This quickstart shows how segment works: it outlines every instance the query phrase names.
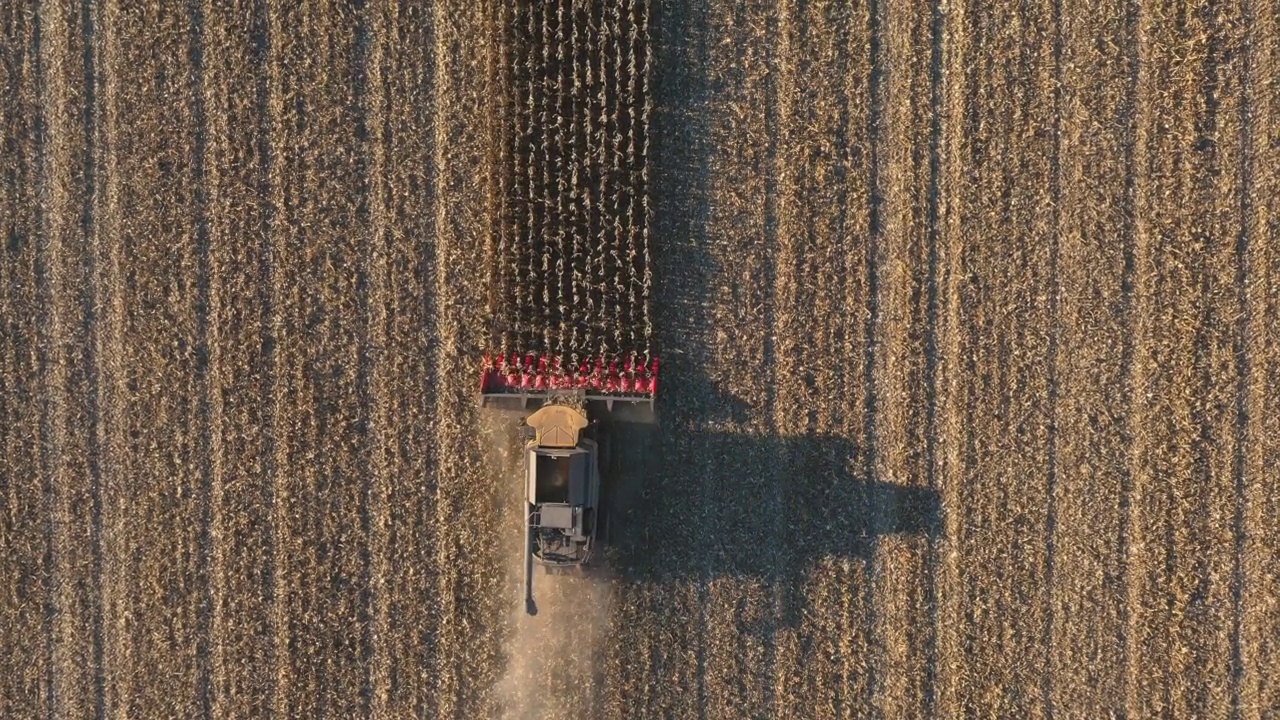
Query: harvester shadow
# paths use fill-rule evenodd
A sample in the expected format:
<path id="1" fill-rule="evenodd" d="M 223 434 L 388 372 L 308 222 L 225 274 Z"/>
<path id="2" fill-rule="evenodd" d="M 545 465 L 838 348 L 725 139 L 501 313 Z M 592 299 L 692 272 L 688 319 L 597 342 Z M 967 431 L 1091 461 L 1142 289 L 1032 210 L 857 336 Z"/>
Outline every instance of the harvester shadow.
<path id="1" fill-rule="evenodd" d="M 846 563 L 870 572 L 879 542 L 891 536 L 937 540 L 942 528 L 939 495 L 933 488 L 906 485 L 869 475 L 863 449 L 847 437 L 829 434 L 765 435 L 743 431 L 734 419 L 750 407 L 706 384 L 694 414 L 681 412 L 656 424 L 613 423 L 615 454 L 605 485 L 610 516 L 609 548 L 610 572 L 623 581 L 695 582 L 708 583 L 727 578 L 777 595 L 781 614 L 773 622 L 795 627 L 808 606 L 804 588 L 818 566 Z"/>
<path id="2" fill-rule="evenodd" d="M 726 247 L 744 243 L 771 243 L 778 238 L 738 231 L 716 188 L 739 181 L 716 170 L 717 158 L 733 151 L 724 140 L 742 141 L 732 131 L 732 106 L 738 99 L 737 77 L 717 70 L 713 59 L 724 36 L 705 3 L 661 1 L 653 5 L 654 70 L 651 181 L 655 348 L 663 363 L 656 424 L 613 423 L 613 463 L 604 488 L 611 521 L 605 555 L 611 574 L 624 584 L 693 588 L 696 606 L 688 607 L 689 592 L 672 593 L 682 599 L 656 612 L 692 612 L 685 641 L 696 665 L 694 685 L 684 688 L 696 713 L 708 715 L 707 668 L 720 660 L 706 640 L 724 616 L 708 605 L 723 589 L 744 594 L 739 606 L 731 609 L 743 634 L 754 634 L 776 650 L 775 635 L 804 626 L 806 613 L 819 610 L 810 580 L 821 565 L 842 567 L 835 582 L 848 582 L 853 601 L 862 604 L 861 630 L 869 647 L 877 609 L 872 588 L 878 547 L 891 538 L 906 538 L 935 547 L 941 532 L 941 503 L 935 490 L 906 484 L 902 478 L 873 477 L 868 451 L 849 436 L 804 432 L 816 419 L 797 416 L 794 432 L 759 433 L 777 413 L 770 398 L 758 397 L 759 407 L 718 390 L 710 373 L 735 359 L 723 357 L 736 309 L 760 306 L 759 298 L 739 295 L 743 268 L 722 265 Z M 859 153 L 858 128 L 847 126 L 839 134 L 841 153 Z M 667 678 L 674 669 L 655 657 L 649 672 Z M 774 345 L 763 348 L 764 367 L 778 364 Z M 864 324 L 850 317 L 848 337 L 859 337 Z M 744 596 L 763 592 L 768 609 Z M 860 212 L 844 204 L 841 214 Z"/>

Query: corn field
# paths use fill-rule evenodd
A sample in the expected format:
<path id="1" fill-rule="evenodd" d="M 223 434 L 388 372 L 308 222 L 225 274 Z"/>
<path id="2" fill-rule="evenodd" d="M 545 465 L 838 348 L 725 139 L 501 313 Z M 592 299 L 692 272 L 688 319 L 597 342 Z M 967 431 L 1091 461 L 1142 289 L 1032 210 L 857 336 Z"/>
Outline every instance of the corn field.
<path id="1" fill-rule="evenodd" d="M 1275 717 L 1280 705 L 1280 230 L 1280 13 L 1274 0 L 976 0 L 499 2 L 188 0 L 14 0 L 0 5 L 0 717 L 710 717 Z M 598 574 L 541 581 L 537 625 L 520 619 L 521 459 L 514 420 L 476 408 L 482 357 L 551 355 L 568 364 L 662 357 L 657 424 L 618 422 L 609 488 L 610 541 Z"/>

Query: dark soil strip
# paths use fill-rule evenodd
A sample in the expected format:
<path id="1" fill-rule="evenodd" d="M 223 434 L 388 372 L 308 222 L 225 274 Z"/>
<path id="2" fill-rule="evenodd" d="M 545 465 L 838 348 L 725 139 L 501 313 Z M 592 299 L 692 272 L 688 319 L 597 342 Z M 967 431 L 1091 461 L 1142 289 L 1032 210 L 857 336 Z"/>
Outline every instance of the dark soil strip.
<path id="1" fill-rule="evenodd" d="M 210 317 L 211 254 L 208 211 L 209 197 L 206 167 L 208 126 L 204 95 L 205 67 L 204 62 L 205 20 L 201 0 L 191 0 L 188 5 L 191 33 L 189 49 L 191 72 L 191 110 L 196 129 L 191 161 L 195 192 L 194 200 L 196 260 L 195 296 L 196 338 L 197 414 L 199 426 L 196 448 L 199 482 L 196 497 L 197 511 L 199 519 L 196 576 L 200 594 L 196 623 L 196 694 L 202 717 L 210 717 L 213 711 L 214 689 L 211 652 L 213 604 L 212 547 L 213 465 L 211 438 L 213 431 L 209 330 Z"/>
<path id="2" fill-rule="evenodd" d="M 80 367 L 85 374 L 87 449 L 91 510 L 90 538 L 92 570 L 91 622 L 95 718 L 105 718 L 105 672 L 103 660 L 102 535 L 102 470 L 100 389 L 100 369 L 94 337 L 98 330 L 99 278 L 94 249 L 98 179 L 97 174 L 97 125 L 98 115 L 97 60 L 94 43 L 99 33 L 98 13 L 102 11 L 90 0 L 82 0 L 80 18 L 83 44 L 84 102 L 82 118 L 85 147 L 82 179 L 84 194 L 80 222 L 83 245 L 81 249 L 84 275 L 87 287 L 82 290 L 82 328 L 85 337 Z"/>
<path id="3" fill-rule="evenodd" d="M 960 361 L 963 365 L 964 437 L 960 502 L 955 510 L 962 518 L 958 525 L 964 529 L 963 537 L 955 539 L 962 555 L 970 549 L 969 542 L 973 527 L 966 516 L 977 506 L 975 482 L 978 460 L 978 438 L 974 428 L 977 414 L 978 392 L 973 386 L 983 378 L 978 371 L 978 350 L 980 346 L 980 319 L 975 312 L 982 298 L 982 288 L 976 268 L 974 244 L 962 242 L 960 267 L 965 276 L 957 282 L 961 299 L 961 324 L 968 326 L 960 340 L 961 356 Z M 985 153 L 987 149 L 971 136 L 979 128 L 979 79 L 988 68 L 980 66 L 976 59 L 967 63 L 964 130 L 961 134 L 961 145 L 966 152 L 969 165 L 967 192 L 958 202 L 962 224 L 968 219 L 963 216 L 971 201 L 979 152 Z M 965 658 L 974 658 L 977 652 L 976 607 L 977 584 L 981 574 L 971 567 L 965 571 L 963 645 Z M 974 47 L 982 48 L 988 36 L 987 28 L 980 22 L 976 11 L 968 14 L 969 23 L 964 32 Z M 963 668 L 957 681 L 962 687 L 967 678 Z"/>
<path id="4" fill-rule="evenodd" d="M 373 404 L 371 387 L 378 350 L 371 345 L 372 317 L 370 291 L 370 253 L 375 251 L 374 232 L 371 223 L 370 198 L 370 169 L 373 150 L 368 127 L 369 67 L 371 14 L 378 10 L 364 7 L 356 29 L 353 71 L 356 140 L 361 149 L 355 156 L 355 174 L 359 187 L 356 208 L 356 226 L 365 231 L 365 242 L 357 260 L 356 291 L 360 319 L 358 360 L 356 387 L 359 409 L 357 430 L 361 437 L 361 447 L 357 461 L 362 481 L 359 515 L 361 532 L 359 547 L 361 575 L 357 614 L 361 630 L 359 652 L 364 675 L 360 691 L 361 713 L 367 717 L 372 710 L 374 641 L 373 634 L 373 560 L 371 552 L 373 488 L 375 481 L 371 456 L 375 451 L 375 439 L 370 431 Z"/>
<path id="5" fill-rule="evenodd" d="M 1233 473 L 1235 497 L 1233 519 L 1234 546 L 1231 591 L 1233 611 L 1230 646 L 1231 718 L 1243 717 L 1242 695 L 1245 670 L 1243 654 L 1244 590 L 1244 556 L 1246 552 L 1246 448 L 1249 427 L 1247 400 L 1251 370 L 1247 343 L 1252 325 L 1251 310 L 1248 300 L 1250 224 L 1253 208 L 1249 179 L 1252 175 L 1251 86 L 1251 33 L 1253 10 L 1250 0 L 1243 0 L 1244 38 L 1242 53 L 1242 82 L 1239 125 L 1240 161 L 1238 183 L 1238 202 L 1240 218 L 1240 230 L 1235 244 L 1237 320 L 1233 348 L 1236 376 Z"/>
<path id="6" fill-rule="evenodd" d="M 883 31 L 882 6 L 880 0 L 870 0 L 868 8 L 870 29 L 868 94 L 870 99 L 867 132 L 869 151 L 869 230 L 865 251 L 865 270 L 867 282 L 867 318 L 864 330 L 864 426 L 863 431 L 865 446 L 863 483 L 875 482 L 877 447 L 877 415 L 875 369 L 877 336 L 879 317 L 879 250 L 884 231 L 881 208 L 882 196 L 880 173 L 882 159 L 880 151 L 883 139 L 880 127 L 884 113 L 884 87 L 885 68 L 881 53 Z M 875 554 L 870 554 L 863 567 L 862 590 L 866 619 L 863 636 L 864 647 L 870 651 L 875 645 L 874 625 Z M 876 680 L 873 664 L 867 663 L 868 673 L 862 707 L 875 708 Z M 878 519 L 882 509 L 874 506 L 874 500 L 868 496 L 864 509 L 864 517 Z"/>
<path id="7" fill-rule="evenodd" d="M 942 492 L 936 475 L 937 461 L 938 332 L 939 316 L 938 276 L 940 235 L 942 107 L 943 101 L 943 45 L 945 22 L 941 0 L 932 2 L 930 81 L 929 185 L 927 203 L 928 240 L 927 313 L 924 331 L 925 359 L 925 433 L 924 466 L 929 479 L 929 487 L 936 493 Z M 926 717 L 937 717 L 938 638 L 940 622 L 937 582 L 940 557 L 937 535 L 929 535 L 926 563 L 925 603 L 930 613 L 930 628 L 925 640 L 926 672 L 922 682 L 923 703 L 922 714 Z"/>
<path id="8" fill-rule="evenodd" d="M 1136 311 L 1135 290 L 1137 265 L 1138 201 L 1137 177 L 1138 117 L 1138 97 L 1140 62 L 1139 32 L 1140 0 L 1129 0 L 1126 4 L 1125 33 L 1130 51 L 1125 113 L 1128 125 L 1123 159 L 1126 170 L 1125 196 L 1127 201 L 1127 211 L 1122 234 L 1124 238 L 1124 262 L 1121 282 L 1122 290 L 1121 309 L 1126 329 L 1121 350 L 1121 377 L 1126 390 L 1127 404 L 1121 426 L 1121 438 L 1127 453 L 1133 453 L 1135 433 L 1132 417 L 1136 394 L 1134 361 L 1136 350 Z M 1120 590 L 1125 600 L 1120 604 L 1121 634 L 1115 639 L 1121 651 L 1122 675 L 1122 707 L 1131 692 L 1128 669 L 1132 663 L 1128 633 L 1134 610 L 1130 605 L 1131 555 L 1130 536 L 1134 529 L 1132 524 L 1134 481 L 1131 462 L 1126 461 L 1120 471 L 1119 524 L 1117 556 Z"/>
<path id="9" fill-rule="evenodd" d="M 766 63 L 768 69 L 763 90 L 765 109 L 765 126 L 769 132 L 762 170 L 765 175 L 763 206 L 764 242 L 765 257 L 760 265 L 761 276 L 755 279 L 763 296 L 761 325 L 765 330 L 762 345 L 761 365 L 764 371 L 757 377 L 765 383 L 762 415 L 770 420 L 774 434 L 780 434 L 784 429 L 776 425 L 778 401 L 778 355 L 775 341 L 778 327 L 777 296 L 778 261 L 782 253 L 780 230 L 779 195 L 787 190 L 778 181 L 781 150 L 777 139 L 788 132 L 781 122 L 779 107 L 785 100 L 778 89 L 782 63 L 790 59 L 781 57 L 778 47 L 779 39 L 769 46 Z M 772 499 L 776 505 L 772 512 L 772 537 L 776 538 L 767 571 L 775 599 L 787 576 L 782 568 L 786 557 L 783 503 L 776 494 Z M 776 666 L 778 625 L 780 619 L 775 612 L 769 614 L 762 665 L 772 671 Z M 785 472 L 786 458 L 773 454 L 765 481 L 779 490 Z M 785 10 L 776 4 L 766 18 L 767 36 L 776 39 L 781 34 L 779 14 Z M 767 707 L 771 706 L 775 714 L 780 711 L 773 683 L 763 693 Z M 741 697 L 749 697 L 749 689 L 743 687 Z M 746 682 L 748 676 L 744 673 L 739 682 Z"/>
<path id="10" fill-rule="evenodd" d="M 55 513 L 56 497 L 53 478 L 53 447 L 54 435 L 49 412 L 48 398 L 51 391 L 46 386 L 41 393 L 39 428 L 39 472 L 42 478 L 42 499 L 47 518 L 44 530 L 44 551 L 41 565 L 46 575 L 46 590 L 43 623 L 45 663 L 45 713 L 51 719 L 58 716 L 55 690 L 54 635 L 54 622 L 58 613 L 55 550 Z M 52 364 L 49 354 L 51 343 L 46 333 L 52 326 L 52 290 L 47 250 L 49 235 L 49 219 L 44 211 L 46 192 L 51 185 L 47 157 L 49 150 L 43 100 L 37 103 L 33 126 L 37 141 L 36 164 L 37 193 L 41 200 L 34 209 L 34 222 L 38 232 L 34 264 L 36 292 L 36 337 L 35 349 L 38 378 L 47 383 Z M 38 94 L 48 88 L 48 70 L 43 59 L 42 34 L 42 19 L 43 3 L 37 0 L 33 9 L 32 54 L 35 60 L 35 81 Z"/>
<path id="11" fill-rule="evenodd" d="M 262 680 L 266 686 L 266 713 L 269 718 L 274 711 L 277 691 L 275 668 L 278 662 L 274 638 L 278 636 L 273 615 L 277 590 L 276 563 L 277 528 L 274 521 L 275 485 L 277 480 L 276 455 L 276 411 L 274 400 L 276 377 L 276 339 L 273 328 L 276 311 L 273 295 L 276 273 L 273 245 L 278 212 L 272 200 L 272 175 L 276 160 L 270 138 L 273 132 L 269 98 L 270 92 L 269 68 L 272 45 L 267 0 L 259 0 L 253 6 L 252 33 L 255 67 L 255 110 L 258 121 L 256 155 L 258 177 L 257 192 L 262 211 L 263 225 L 260 244 L 257 291 L 259 313 L 259 338 L 262 369 L 260 377 L 259 394 L 262 440 L 259 464 L 261 471 L 261 491 L 265 522 L 262 591 L 267 611 L 264 667 L 270 669 Z"/>
<path id="12" fill-rule="evenodd" d="M 1058 364 L 1059 339 L 1061 334 L 1060 309 L 1061 283 L 1060 277 L 1061 189 L 1061 131 L 1063 72 L 1062 64 L 1063 40 L 1062 0 L 1052 0 L 1054 85 L 1053 94 L 1054 115 L 1053 136 L 1053 150 L 1049 159 L 1052 215 L 1049 242 L 1049 275 L 1050 279 L 1048 344 L 1047 351 L 1047 461 L 1045 547 L 1046 552 L 1043 578 L 1045 613 L 1041 642 L 1045 660 L 1041 676 L 1041 699 L 1046 718 L 1054 717 L 1053 684 L 1053 643 L 1055 618 L 1053 589 L 1056 560 L 1056 529 L 1058 516 L 1057 493 L 1059 483 L 1058 416 L 1057 410 L 1059 391 Z"/>

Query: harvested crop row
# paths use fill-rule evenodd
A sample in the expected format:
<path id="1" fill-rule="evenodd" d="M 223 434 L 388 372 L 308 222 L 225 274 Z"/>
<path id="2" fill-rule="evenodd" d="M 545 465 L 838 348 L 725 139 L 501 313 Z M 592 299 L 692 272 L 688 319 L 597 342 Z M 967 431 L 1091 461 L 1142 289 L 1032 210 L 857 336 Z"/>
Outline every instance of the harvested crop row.
<path id="1" fill-rule="evenodd" d="M 515 594 L 505 594 L 502 570 L 510 565 L 500 543 L 490 541 L 504 502 L 514 502 L 519 495 L 512 478 L 495 472 L 484 462 L 487 443 L 475 406 L 473 360 L 483 345 L 487 272 L 484 254 L 476 252 L 479 238 L 492 237 L 495 178 L 498 168 L 490 165 L 498 134 L 488 104 L 499 91 L 491 79 L 497 53 L 490 34 L 499 3 L 492 3 L 482 13 L 465 4 L 434 6 L 432 16 L 435 132 L 431 141 L 434 224 L 430 237 L 430 273 L 406 283 L 435 299 L 434 334 L 415 338 L 423 348 L 431 348 L 429 414 L 420 420 L 430 432 L 428 445 L 436 450 L 423 492 L 406 483 L 405 492 L 424 494 L 429 510 L 425 516 L 403 515 L 402 538 L 426 558 L 416 571 L 428 574 L 429 600 L 407 599 L 415 614 L 406 618 L 405 632 L 419 634 L 426 658 L 405 657 L 406 662 L 423 662 L 419 675 L 404 675 L 431 715 L 446 717 L 495 717 L 491 694 L 501 668 L 502 618 L 515 601 Z M 459 532 L 459 522 L 466 522 L 475 532 Z M 408 452 L 419 453 L 422 447 L 407 446 Z"/>
<path id="2" fill-rule="evenodd" d="M 885 61 L 887 6 L 808 6 L 734 18 L 742 33 L 751 30 L 752 44 L 767 48 L 770 35 L 780 38 L 743 85 L 761 96 L 733 95 L 734 131 L 775 139 L 758 150 L 746 148 L 725 158 L 725 177 L 760 176 L 764 182 L 745 184 L 737 191 L 720 182 L 722 234 L 727 238 L 763 236 L 760 254 L 745 254 L 765 271 L 722 259 L 727 278 L 762 276 L 769 284 L 757 289 L 768 325 L 752 325 L 750 308 L 739 309 L 740 320 L 759 334 L 741 336 L 762 353 L 759 372 L 735 363 L 725 374 L 728 386 L 762 412 L 741 428 L 744 455 L 751 446 L 767 482 L 756 506 L 772 508 L 757 520 L 772 538 L 762 593 L 769 601 L 756 625 L 739 624 L 739 633 L 769 633 L 764 659 L 774 667 L 749 670 L 768 673 L 774 692 L 729 712 L 802 716 L 852 717 L 876 703 L 880 686 L 892 670 L 870 658 L 884 658 L 877 631 L 893 612 L 878 600 L 873 578 L 893 493 L 876 466 L 876 427 L 866 421 L 877 405 L 876 363 L 885 360 L 873 347 L 881 298 L 879 280 L 887 267 L 875 211 L 884 165 L 886 75 L 877 73 Z M 717 143 L 727 148 L 743 145 L 724 128 Z M 906 561 L 900 571 L 911 576 L 914 568 Z M 718 355 L 733 356 L 728 346 Z M 752 532 L 746 522 L 737 531 Z M 731 51 L 721 61 L 733 63 Z"/>
<path id="3" fill-rule="evenodd" d="M 942 28 L 931 1 L 904 4 L 879 3 L 877 58 L 882 70 L 875 83 L 881 120 L 871 139 L 877 143 L 874 197 L 868 253 L 874 257 L 875 287 L 872 369 L 871 479 L 901 489 L 884 497 L 874 512 L 884 525 L 913 532 L 891 532 L 877 539 L 871 572 L 876 604 L 872 623 L 875 646 L 883 659 L 875 665 L 874 703 L 883 717 L 927 717 L 940 714 L 935 705 L 939 659 L 936 651 L 935 574 L 940 508 L 931 468 L 936 447 L 931 413 L 937 360 L 931 352 L 930 335 L 936 328 L 935 269 L 930 259 L 937 240 L 932 223 L 940 201 L 933 156 L 941 77 L 935 74 L 937 32 Z"/>
<path id="4" fill-rule="evenodd" d="M 1125 561 L 1129 551 L 1126 527 L 1132 480 L 1127 463 L 1135 428 L 1128 405 L 1133 379 L 1135 181 L 1137 17 L 1133 7 L 1097 2 L 1073 9 L 1061 18 L 1063 93 L 1061 100 L 1061 141 L 1060 303 L 1057 434 L 1060 440 L 1057 466 L 1061 479 L 1050 502 L 1055 510 L 1055 573 L 1048 579 L 1053 623 L 1045 640 L 1053 649 L 1048 706 L 1097 717 L 1118 713 L 1125 699 L 1128 602 L 1125 590 Z M 1113 117 L 1128 118 L 1124 123 L 1102 122 Z"/>
<path id="5" fill-rule="evenodd" d="M 278 230 L 274 235 L 278 370 L 274 391 L 279 403 L 274 416 L 279 468 L 273 499 L 276 576 L 272 625 L 276 644 L 275 710 L 279 716 L 368 713 L 372 669 L 370 576 L 372 559 L 361 547 L 368 542 L 371 524 L 369 513 L 371 435 L 367 430 L 371 399 L 368 337 L 371 304 L 379 301 L 368 293 L 368 151 L 365 114 L 368 94 L 366 14 L 329 12 L 309 8 L 272 13 L 271 87 L 280 115 L 274 118 L 272 185 L 279 188 Z"/>
<path id="6" fill-rule="evenodd" d="M 775 714 L 783 705 L 776 670 L 790 664 L 782 641 L 785 624 L 801 617 L 802 597 L 785 593 L 782 579 L 809 569 L 787 564 L 793 538 L 783 531 L 789 499 L 781 493 L 784 468 L 792 462 L 785 440 L 772 433 L 777 401 L 778 321 L 783 311 L 774 295 L 780 269 L 777 260 L 785 242 L 780 212 L 782 202 L 779 169 L 785 167 L 778 136 L 791 103 L 782 86 L 790 79 L 791 47 L 775 7 L 719 7 L 710 13 L 710 25 L 728 36 L 714 46 L 709 70 L 723 85 L 709 131 L 715 148 L 708 160 L 713 205 L 704 242 L 707 261 L 720 271 L 709 290 L 708 337 L 699 339 L 714 348 L 702 382 L 722 388 L 726 397 L 759 409 L 748 418 L 730 418 L 690 431 L 692 441 L 684 455 L 708 453 L 686 480 L 700 489 L 695 512 L 703 518 L 695 542 L 703 555 L 695 560 L 699 579 L 696 634 L 708 655 L 722 659 L 701 669 L 701 715 L 717 717 Z M 758 139 L 751 143 L 730 141 L 736 131 Z"/>
<path id="7" fill-rule="evenodd" d="M 1240 451 L 1236 490 L 1235 543 L 1240 554 L 1233 597 L 1237 612 L 1232 664 L 1239 677 L 1239 704 L 1245 718 L 1264 718 L 1270 709 L 1280 707 L 1280 683 L 1273 669 L 1280 666 L 1280 523 L 1280 483 L 1275 483 L 1275 468 L 1280 466 L 1280 351 L 1280 261 L 1280 208 L 1265 199 L 1280 197 L 1280 57 L 1280 10 L 1274 0 L 1262 0 L 1245 5 L 1244 93 L 1241 99 L 1241 154 L 1242 192 L 1239 198 L 1244 224 L 1237 249 L 1241 252 L 1237 290 L 1243 307 L 1236 319 L 1239 331 L 1238 373 L 1244 386 L 1243 425 L 1237 424 Z"/>
<path id="8" fill-rule="evenodd" d="M 370 40 L 367 95 L 369 239 L 368 258 L 369 303 L 368 352 L 371 358 L 369 431 L 371 435 L 370 480 L 371 633 L 374 639 L 370 688 L 372 716 L 492 715 L 465 705 L 459 711 L 458 657 L 468 651 L 458 629 L 468 611 L 486 615 L 487 592 L 469 593 L 469 602 L 459 601 L 458 593 L 472 573 L 458 561 L 459 541 L 449 528 L 454 513 L 483 518 L 487 514 L 458 499 L 470 489 L 490 490 L 490 483 L 476 483 L 467 439 L 452 419 L 459 411 L 459 382 L 471 389 L 470 376 L 450 367 L 456 348 L 459 310 L 469 305 L 460 275 L 479 273 L 479 258 L 448 267 L 456 260 L 457 234 L 474 232 L 462 220 L 478 214 L 479 185 L 457 185 L 456 167 L 470 167 L 472 181 L 476 164 L 473 136 L 459 131 L 473 113 L 459 100 L 460 89 L 475 83 L 455 75 L 455 47 L 469 44 L 444 6 L 396 14 L 371 5 L 366 18 Z M 493 662 L 469 662 L 477 678 L 484 677 Z M 482 637 L 468 647 L 490 653 L 494 641 Z M 481 572 L 487 564 L 479 551 L 472 571 Z"/>
<path id="9" fill-rule="evenodd" d="M 878 520 L 873 513 L 894 493 L 867 476 L 865 435 L 868 257 L 861 249 L 869 202 L 867 15 L 858 9 L 813 6 L 798 14 L 748 8 L 664 11 L 663 28 L 679 39 L 659 59 L 671 83 L 663 87 L 684 114 L 665 119 L 654 163 L 673 183 L 656 189 L 657 214 L 663 346 L 679 347 L 689 358 L 666 387 L 661 445 L 628 480 L 646 489 L 632 536 L 664 539 L 662 553 L 645 552 L 644 544 L 623 547 L 623 572 L 649 579 L 623 587 L 619 618 L 658 614 L 671 619 L 654 625 L 619 619 L 619 646 L 608 655 L 622 697 L 635 697 L 641 712 L 681 717 L 747 715 L 852 716 L 870 700 L 873 617 L 868 577 Z M 695 689 L 688 704 L 660 687 L 672 683 Z M 841 72 L 816 72 L 829 63 Z M 611 692 L 609 707 L 624 707 Z"/>
<path id="10" fill-rule="evenodd" d="M 958 497 L 941 497 L 943 506 L 960 515 L 963 528 L 955 541 L 963 558 L 958 587 L 944 587 L 940 592 L 964 594 L 964 663 L 957 666 L 958 707 L 940 709 L 944 714 L 983 711 L 999 715 L 1031 716 L 1044 707 L 1051 652 L 1044 639 L 1050 624 L 1047 593 L 1053 531 L 1046 508 L 1055 480 L 1054 436 L 1058 259 L 1056 251 L 1057 191 L 1055 20 L 1050 2 L 981 5 L 971 7 L 965 21 L 980 53 L 966 61 L 967 113 L 962 161 L 967 172 L 952 201 L 960 214 L 963 276 L 959 287 L 960 318 L 963 427 L 963 474 Z"/>
<path id="11" fill-rule="evenodd" d="M 193 99 L 200 77 L 200 58 L 192 46 L 200 30 L 184 7 L 151 4 L 130 9 L 111 8 L 98 30 L 105 44 L 101 109 L 110 152 L 101 166 L 105 188 L 100 219 L 103 259 L 98 262 L 98 286 L 107 299 L 96 322 L 103 350 L 96 360 L 106 397 L 103 415 L 106 477 L 103 507 L 105 534 L 104 612 L 111 619 L 106 629 L 107 706 L 145 715 L 192 715 L 210 712 L 213 687 L 209 603 L 212 446 L 210 393 L 208 237 L 205 233 L 203 114 Z M 127 575 L 146 591 L 122 592 L 118 580 Z"/>
<path id="12" fill-rule="evenodd" d="M 43 369 L 37 343 L 46 314 L 35 279 L 41 276 L 41 223 L 45 220 L 39 201 L 42 144 L 38 132 L 42 118 L 37 56 L 32 39 L 38 21 L 31 9 L 12 3 L 0 10 L 0 24 L 5 30 L 0 46 L 0 86 L 8 89 L 0 108 L 0 143 L 6 179 L 0 192 L 0 236 L 5 244 L 0 252 L 0 486 L 0 597 L 0 646 L 8 650 L 0 655 L 0 714 L 18 717 L 34 717 L 49 714 L 50 680 L 52 676 L 47 608 L 52 589 L 50 575 L 42 570 L 51 552 L 42 447 L 46 447 L 42 421 Z"/>
<path id="13" fill-rule="evenodd" d="M 1158 4 L 1143 8 L 1140 24 L 1138 228 L 1136 288 L 1138 311 L 1135 379 L 1136 405 L 1135 468 L 1130 528 L 1129 591 L 1131 618 L 1130 659 L 1134 665 L 1127 709 L 1130 714 L 1204 715 L 1232 704 L 1240 689 L 1231 671 L 1231 637 L 1237 609 L 1232 602 L 1234 484 L 1233 463 L 1236 390 L 1232 335 L 1237 308 L 1236 240 L 1242 227 L 1238 207 L 1240 88 L 1228 79 L 1239 75 L 1241 26 L 1228 19 L 1226 7 L 1191 13 L 1179 6 Z M 1167 667 L 1167 672 L 1146 672 L 1151 667 Z"/>
<path id="14" fill-rule="evenodd" d="M 268 59 L 271 40 L 264 6 L 251 0 L 240 0 L 236 5 L 204 17 L 203 31 L 197 38 L 203 62 L 203 87 L 192 88 L 192 102 L 203 101 L 206 120 L 205 190 L 207 197 L 209 335 L 207 349 L 211 370 L 209 502 L 212 506 L 209 531 L 210 641 L 211 706 L 215 716 L 264 716 L 270 713 L 277 657 L 272 611 L 276 566 L 276 550 L 272 511 L 277 481 L 282 472 L 276 459 L 275 338 L 272 323 L 275 254 L 270 246 L 277 214 L 269 174 L 273 159 L 270 133 Z"/>
<path id="15" fill-rule="evenodd" d="M 649 317 L 652 280 L 649 252 L 647 170 L 650 97 L 649 9 L 647 0 L 589 3 L 563 1 L 499 5 L 500 73 L 506 88 L 497 113 L 503 126 L 499 134 L 500 200 L 490 313 L 494 323 L 491 351 L 511 354 L 551 354 L 573 369 L 586 360 L 621 361 L 634 355 L 647 363 L 652 351 L 652 324 Z"/>
<path id="16" fill-rule="evenodd" d="M 38 467 L 44 479 L 42 503 L 48 516 L 44 573 L 51 583 L 45 606 L 48 672 L 44 700 L 49 714 L 103 714 L 107 690 L 105 637 L 108 633 L 102 580 L 111 576 L 104 572 L 103 529 L 102 402 L 93 313 L 103 305 L 94 293 L 105 286 L 95 274 L 93 232 L 98 219 L 99 97 L 95 63 L 101 60 L 95 29 L 101 17 L 89 10 L 50 5 L 42 7 L 31 35 L 41 107 L 39 120 L 44 139 L 35 179 L 41 215 L 32 279 L 37 295 L 36 356 L 42 377 L 39 440 L 42 449 Z"/>

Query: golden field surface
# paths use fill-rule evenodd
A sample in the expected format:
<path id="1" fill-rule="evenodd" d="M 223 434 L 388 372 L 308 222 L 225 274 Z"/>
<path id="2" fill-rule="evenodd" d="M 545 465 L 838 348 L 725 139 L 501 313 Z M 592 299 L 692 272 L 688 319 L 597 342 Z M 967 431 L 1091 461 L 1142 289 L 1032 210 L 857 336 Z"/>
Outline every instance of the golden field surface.
<path id="1" fill-rule="evenodd" d="M 636 337 L 663 359 L 657 425 L 618 423 L 608 561 L 588 576 L 539 578 L 540 615 L 520 617 L 521 473 L 514 421 L 476 408 L 479 359 L 489 342 L 491 291 L 509 135 L 501 0 L 269 3 L 265 0 L 18 0 L 0 5 L 0 171 L 0 717 L 635 717 L 640 718 L 1275 717 L 1280 711 L 1280 9 L 1274 0 L 624 1 L 649 39 L 647 189 L 638 197 L 652 280 Z"/>

